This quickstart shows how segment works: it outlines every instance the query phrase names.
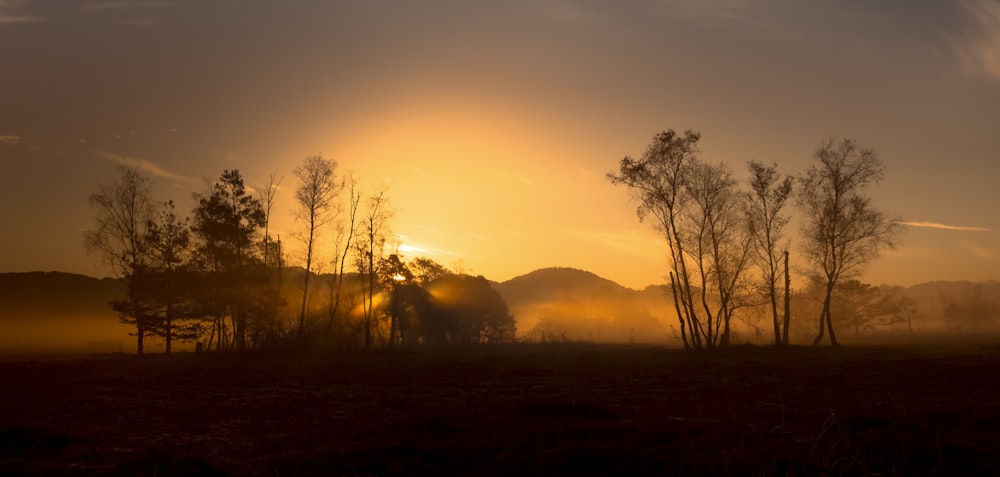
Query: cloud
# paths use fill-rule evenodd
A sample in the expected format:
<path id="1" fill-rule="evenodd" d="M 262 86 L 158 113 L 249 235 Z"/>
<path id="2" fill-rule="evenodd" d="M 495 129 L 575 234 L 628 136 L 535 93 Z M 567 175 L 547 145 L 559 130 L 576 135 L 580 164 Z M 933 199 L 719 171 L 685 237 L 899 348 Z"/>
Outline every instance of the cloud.
<path id="1" fill-rule="evenodd" d="M 108 10 L 137 9 L 144 9 L 170 7 L 174 5 L 174 2 L 166 1 L 108 1 L 102 2 L 88 3 L 85 8 L 93 10 Z"/>
<path id="2" fill-rule="evenodd" d="M 648 259 L 663 259 L 665 254 L 657 250 L 658 243 L 653 242 L 648 234 L 640 233 L 636 231 L 611 231 L 570 229 L 563 232 L 573 239 L 599 244 L 625 254 Z"/>
<path id="3" fill-rule="evenodd" d="M 995 233 L 995 231 L 991 229 L 983 227 L 965 226 L 960 226 L 937 223 L 933 222 L 915 221 L 905 221 L 898 224 L 911 227 L 926 228 L 930 228 L 944 230 L 975 232 L 988 232 Z"/>
<path id="4" fill-rule="evenodd" d="M 9 24 L 20 24 L 37 22 L 42 20 L 41 17 L 16 13 L 15 11 L 21 8 L 28 3 L 26 0 L 0 0 L 0 25 Z"/>
<path id="5" fill-rule="evenodd" d="M 971 18 L 971 25 L 961 37 L 951 37 L 951 46 L 956 55 L 963 64 L 968 73 L 978 76 L 982 75 L 1000 82 L 1000 3 L 995 0 L 966 0 L 963 4 L 967 13 Z"/>
<path id="6" fill-rule="evenodd" d="M 107 152 L 96 152 L 97 156 L 110 160 L 119 164 L 131 167 L 135 167 L 143 171 L 158 177 L 170 180 L 189 182 L 194 182 L 191 178 L 171 172 L 160 166 L 148 160 L 128 157 Z"/>
<path id="7" fill-rule="evenodd" d="M 4 135 L 0 134 L 0 144 L 17 145 L 21 140 L 20 136 L 14 135 Z"/>

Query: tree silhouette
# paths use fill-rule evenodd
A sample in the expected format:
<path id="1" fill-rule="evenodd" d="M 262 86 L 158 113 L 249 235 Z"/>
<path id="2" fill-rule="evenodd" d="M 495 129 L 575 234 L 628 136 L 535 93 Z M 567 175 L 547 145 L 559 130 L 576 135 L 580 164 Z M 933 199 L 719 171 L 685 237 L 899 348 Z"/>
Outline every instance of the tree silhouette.
<path id="1" fill-rule="evenodd" d="M 376 322 L 374 297 L 378 291 L 378 270 L 377 266 L 383 256 L 388 234 L 389 219 L 393 216 L 385 190 L 379 190 L 368 197 L 366 213 L 362 219 L 361 229 L 362 237 L 356 242 L 355 253 L 356 267 L 363 280 L 362 287 L 364 348 L 368 350 L 372 346 Z"/>
<path id="2" fill-rule="evenodd" d="M 729 344 L 731 319 L 736 308 L 740 306 L 750 254 L 750 238 L 744 222 L 742 199 L 730 172 L 724 164 L 709 164 L 698 160 L 696 145 L 700 138 L 699 133 L 688 131 L 681 135 L 671 130 L 655 135 L 642 157 L 637 160 L 627 157 L 621 160 L 618 174 L 607 174 L 613 184 L 626 186 L 638 202 L 637 214 L 641 222 L 652 217 L 656 228 L 666 240 L 669 249 L 671 285 L 680 322 L 681 337 L 686 348 L 698 348 Z"/>
<path id="3" fill-rule="evenodd" d="M 149 292 L 146 273 L 150 258 L 150 250 L 147 238 L 154 213 L 148 179 L 140 174 L 138 168 L 122 166 L 118 168 L 119 175 L 111 184 L 99 186 L 98 191 L 90 196 L 89 201 L 96 213 L 95 228 L 85 233 L 85 245 L 88 253 L 96 254 L 112 268 L 112 272 L 126 281 L 126 300 L 111 302 L 111 307 L 118 312 L 122 323 L 136 326 L 137 354 L 143 354 L 144 340 L 150 325 L 148 305 L 145 301 Z"/>
<path id="4" fill-rule="evenodd" d="M 358 232 L 358 213 L 361 201 L 361 195 L 358 189 L 358 181 L 353 172 L 349 170 L 341 185 L 341 189 L 347 191 L 347 216 L 335 222 L 336 230 L 336 236 L 334 248 L 334 257 L 331 263 L 333 270 L 331 274 L 332 282 L 329 288 L 328 321 L 324 342 L 328 344 L 335 321 L 340 318 L 342 293 L 344 283 L 345 269 L 349 255 L 355 244 L 356 236 Z"/>
<path id="5" fill-rule="evenodd" d="M 165 353 L 171 353 L 173 339 L 190 340 L 197 338 L 201 331 L 199 324 L 193 323 L 178 326 L 177 319 L 191 317 L 193 312 L 187 298 L 189 294 L 185 287 L 191 281 L 183 279 L 191 274 L 187 269 L 188 261 L 191 251 L 191 245 L 188 218 L 181 219 L 176 215 L 173 201 L 167 201 L 162 205 L 158 218 L 149 224 L 147 238 L 152 260 L 149 272 L 152 298 L 157 306 L 157 318 L 153 324 L 153 333 L 165 339 Z"/>
<path id="6" fill-rule="evenodd" d="M 309 282 L 315 248 L 315 242 L 321 229 L 336 217 L 337 211 L 335 200 L 340 190 L 335 179 L 336 162 L 319 156 L 311 156 L 306 158 L 300 166 L 295 169 L 294 174 L 300 180 L 295 195 L 298 206 L 298 219 L 304 221 L 306 230 L 304 240 L 306 246 L 305 271 L 303 278 L 303 292 L 297 330 L 298 339 L 302 341 L 305 324 L 305 319 L 309 290 Z"/>
<path id="7" fill-rule="evenodd" d="M 214 302 L 216 315 L 213 325 L 213 336 L 219 337 L 218 348 L 224 346 L 226 338 L 224 317 L 220 314 L 228 311 L 233 329 L 233 345 L 240 350 L 246 349 L 247 325 L 252 302 L 250 291 L 252 285 L 261 281 L 262 262 L 254 252 L 258 231 L 264 224 L 265 214 L 260 202 L 246 191 L 243 179 L 238 170 L 226 170 L 212 186 L 208 196 L 197 197 L 198 203 L 194 210 L 194 224 L 192 229 L 199 240 L 198 252 L 212 279 L 210 293 Z"/>
<path id="8" fill-rule="evenodd" d="M 819 344 L 828 330 L 832 346 L 838 345 L 831 314 L 831 297 L 840 279 L 856 275 L 861 267 L 878 257 L 884 248 L 893 247 L 900 230 L 898 223 L 874 207 L 870 198 L 863 194 L 866 188 L 879 182 L 884 176 L 884 167 L 874 150 L 862 147 L 853 139 L 836 140 L 831 138 L 822 143 L 814 156 L 816 161 L 799 180 L 797 203 L 803 215 L 802 236 L 803 256 L 816 271 L 825 288 L 823 305 L 819 320 L 819 331 L 813 344 Z"/>
<path id="9" fill-rule="evenodd" d="M 686 233 L 690 234 L 690 242 L 696 245 L 689 249 L 688 257 L 696 266 L 699 276 L 701 305 L 705 313 L 705 324 L 704 337 L 709 346 L 730 344 L 730 324 L 736 308 L 743 305 L 741 297 L 746 287 L 746 276 L 751 254 L 751 237 L 746 226 L 742 196 L 737 192 L 735 180 L 724 163 L 715 165 L 695 162 L 686 190 L 691 199 L 691 207 L 688 212 L 690 229 Z"/>
<path id="10" fill-rule="evenodd" d="M 789 217 L 781 213 L 791 195 L 793 188 L 793 177 L 780 175 L 775 164 L 767 166 L 752 160 L 748 164 L 750 190 L 747 194 L 746 204 L 747 224 L 750 229 L 756 262 L 762 273 L 763 283 L 770 304 L 775 344 L 788 344 L 788 320 L 782 326 L 778 312 L 778 285 L 783 276 L 781 260 L 784 254 L 779 248 L 782 241 L 784 228 L 789 221 Z M 789 248 L 785 244 L 784 253 Z"/>
<path id="11" fill-rule="evenodd" d="M 677 299 L 683 344 L 687 348 L 702 348 L 702 325 L 694 306 L 694 289 L 685 258 L 688 246 L 683 222 L 689 199 L 686 194 L 685 188 L 696 158 L 700 134 L 689 130 L 681 136 L 671 129 L 656 135 L 641 158 L 637 160 L 627 156 L 620 161 L 618 174 L 609 173 L 607 177 L 614 185 L 626 185 L 639 204 L 636 210 L 640 222 L 652 217 L 655 222 L 654 226 L 668 243 L 673 290 Z"/>

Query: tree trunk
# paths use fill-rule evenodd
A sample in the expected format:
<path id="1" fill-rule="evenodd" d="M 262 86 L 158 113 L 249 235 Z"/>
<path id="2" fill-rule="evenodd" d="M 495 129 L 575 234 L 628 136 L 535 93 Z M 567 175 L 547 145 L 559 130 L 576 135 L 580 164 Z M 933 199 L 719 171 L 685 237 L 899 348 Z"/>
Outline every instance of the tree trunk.
<path id="1" fill-rule="evenodd" d="M 137 355 L 141 356 L 143 353 L 144 329 L 141 325 L 137 327 Z"/>
<path id="2" fill-rule="evenodd" d="M 831 343 L 831 345 L 835 347 L 840 345 L 837 341 L 836 337 L 832 323 L 832 316 L 828 306 L 827 317 L 827 325 Z"/>
<path id="3" fill-rule="evenodd" d="M 828 329 L 831 335 L 831 344 L 836 346 L 836 340 L 833 333 L 832 320 L 830 309 L 831 309 L 832 293 L 834 288 L 834 284 L 833 280 L 828 280 L 823 306 L 820 318 L 818 335 L 814 340 L 813 345 L 819 344 L 822 340 L 824 336 L 824 332 Z"/>
<path id="4" fill-rule="evenodd" d="M 784 267 L 784 324 L 783 329 L 782 344 L 787 346 L 789 343 L 790 309 L 790 285 L 789 262 L 789 252 L 785 250 L 784 255 L 785 260 Z"/>
<path id="5" fill-rule="evenodd" d="M 171 354 L 172 336 L 172 321 L 171 317 L 172 313 L 171 305 L 168 298 L 168 301 L 165 311 L 165 324 L 166 328 L 165 345 L 165 354 Z"/>
<path id="6" fill-rule="evenodd" d="M 678 299 L 678 291 L 673 271 L 670 271 L 670 280 L 673 299 L 679 322 L 682 341 L 685 349 L 691 349 L 687 337 L 685 322 Z"/>
<path id="7" fill-rule="evenodd" d="M 774 344 L 777 346 L 782 344 L 781 325 L 778 314 L 777 291 L 772 280 L 770 288 L 770 296 L 772 316 L 775 338 Z"/>

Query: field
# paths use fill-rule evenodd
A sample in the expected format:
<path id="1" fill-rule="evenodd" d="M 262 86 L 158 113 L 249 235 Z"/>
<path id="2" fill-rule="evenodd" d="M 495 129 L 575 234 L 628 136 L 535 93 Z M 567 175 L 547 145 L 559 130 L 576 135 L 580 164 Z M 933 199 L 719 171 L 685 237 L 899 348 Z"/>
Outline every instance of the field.
<path id="1" fill-rule="evenodd" d="M 234 476 L 435 475 L 1000 475 L 1000 346 L 988 344 L 920 346 L 774 349 L 747 347 L 698 354 L 649 346 L 534 345 L 455 351 L 403 351 L 316 357 L 194 354 L 13 357 L 0 360 L 0 475 L 230 475 Z"/>

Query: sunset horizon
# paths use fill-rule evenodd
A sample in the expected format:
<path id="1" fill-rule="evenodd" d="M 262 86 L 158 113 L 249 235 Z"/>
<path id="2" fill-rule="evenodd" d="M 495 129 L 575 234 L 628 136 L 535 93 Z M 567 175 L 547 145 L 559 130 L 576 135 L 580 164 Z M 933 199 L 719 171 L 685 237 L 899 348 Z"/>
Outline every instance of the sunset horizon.
<path id="1" fill-rule="evenodd" d="M 901 219 L 905 230 L 900 245 L 867 266 L 860 278 L 872 284 L 910 285 L 937 280 L 1000 280 L 1000 216 L 996 215 L 1000 112 L 1000 9 L 988 1 L 909 5 L 801 5 L 780 0 L 754 5 L 714 2 L 698 8 L 679 2 L 632 2 L 615 8 L 550 0 L 541 4 L 344 6 L 315 2 L 245 8 L 225 2 L 212 6 L 172 2 L 88 2 L 72 5 L 27 0 L 0 4 L 0 49 L 7 73 L 0 79 L 5 106 L 0 113 L 0 156 L 8 170 L 1 221 L 10 225 L 0 271 L 56 270 L 96 276 L 112 275 L 81 243 L 94 218 L 86 197 L 114 178 L 117 166 L 137 167 L 153 180 L 156 200 L 174 200 L 183 215 L 193 208 L 192 196 L 226 169 L 239 169 L 252 189 L 261 189 L 272 174 L 284 178 L 275 198 L 273 232 L 291 245 L 302 224 L 294 222 L 293 169 L 306 157 L 319 154 L 338 162 L 337 175 L 353 171 L 366 193 L 384 188 L 395 212 L 391 226 L 399 252 L 410 258 L 423 256 L 500 282 L 545 266 L 584 268 L 634 289 L 668 282 L 664 238 L 635 217 L 636 202 L 605 179 L 623 157 L 640 155 L 654 135 L 667 129 L 700 131 L 701 160 L 726 163 L 742 181 L 747 160 L 775 163 L 783 174 L 802 175 L 818 145 L 828 138 L 852 138 L 876 151 L 886 167 L 885 180 L 870 192 L 875 206 Z M 788 234 L 795 254 L 798 228 L 793 224 Z M 301 250 L 290 246 L 289 260 L 300 261 Z"/>

